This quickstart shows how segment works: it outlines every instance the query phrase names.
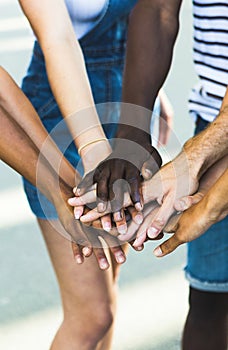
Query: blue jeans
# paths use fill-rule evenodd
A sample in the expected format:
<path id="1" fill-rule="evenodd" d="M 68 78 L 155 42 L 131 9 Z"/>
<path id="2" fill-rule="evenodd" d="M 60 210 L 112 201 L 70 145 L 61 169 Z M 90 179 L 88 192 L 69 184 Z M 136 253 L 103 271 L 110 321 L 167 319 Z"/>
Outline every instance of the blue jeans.
<path id="1" fill-rule="evenodd" d="M 228 292 L 228 216 L 225 219 L 211 226 L 205 234 L 188 244 L 188 248 L 187 265 L 185 269 L 186 273 L 186 277 L 192 287 L 203 291 L 220 292 Z M 195 132 L 196 134 L 203 130 L 207 125 L 208 123 L 199 117 L 198 118 L 196 124 L 196 128 Z"/>
<path id="2" fill-rule="evenodd" d="M 116 123 L 118 122 L 119 110 L 118 102 L 121 102 L 122 78 L 122 73 L 124 61 L 126 40 L 126 33 L 129 13 L 137 0 L 127 0 L 123 1 L 115 0 L 109 0 L 105 9 L 97 22 L 95 27 L 80 40 L 80 44 L 82 48 L 85 59 L 86 66 L 95 102 L 98 106 L 98 113 L 105 132 L 108 138 L 113 138 L 116 131 Z M 68 129 L 64 121 L 51 91 L 48 80 L 45 67 L 44 57 L 38 42 L 35 42 L 31 61 L 26 75 L 22 84 L 22 89 L 33 105 L 41 119 L 43 124 L 65 156 L 73 166 L 82 173 L 83 171 L 78 153 Z M 34 186 L 25 179 L 23 179 L 25 191 L 31 208 L 33 212 L 38 218 L 47 219 L 57 219 L 57 214 L 55 208 Z M 114 102 L 108 110 L 106 103 L 108 102 Z"/>

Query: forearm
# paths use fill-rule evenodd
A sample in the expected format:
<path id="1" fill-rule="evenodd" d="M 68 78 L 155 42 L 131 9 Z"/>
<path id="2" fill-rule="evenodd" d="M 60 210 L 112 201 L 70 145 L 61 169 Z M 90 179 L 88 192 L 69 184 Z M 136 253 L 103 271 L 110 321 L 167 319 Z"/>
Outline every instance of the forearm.
<path id="1" fill-rule="evenodd" d="M 47 166 L 47 161 L 44 167 L 45 162 L 44 158 L 39 158 L 39 153 L 37 148 L 16 122 L 12 120 L 6 112 L 0 107 L 0 115 L 1 129 L 2 131 L 0 139 L 0 156 L 2 160 L 31 182 L 34 186 L 38 186 L 42 192 L 52 203 L 57 189 L 57 176 L 52 175 L 54 174 Z M 37 174 L 38 164 L 39 166 L 39 178 L 37 178 Z"/>
<path id="2" fill-rule="evenodd" d="M 10 118 L 27 134 L 36 148 L 47 160 L 52 167 L 59 175 L 62 178 L 72 187 L 78 182 L 80 177 L 63 155 L 47 133 L 47 132 L 40 120 L 35 110 L 29 101 L 9 75 L 1 66 L 0 69 L 0 78 L 1 82 L 0 89 L 0 106 L 4 109 L 8 116 Z"/>
<path id="3" fill-rule="evenodd" d="M 181 0 L 175 0 L 169 1 L 157 0 L 153 1 L 149 0 L 139 0 L 131 14 L 129 22 L 127 46 L 126 58 L 126 62 L 124 74 L 123 95 L 123 102 L 129 103 L 147 108 L 152 111 L 155 99 L 168 73 L 171 64 L 173 49 L 178 30 L 178 16 Z M 144 112 L 140 117 L 140 125 L 145 130 L 149 130 L 151 113 Z M 132 115 L 122 113 L 121 120 L 126 122 L 131 125 Z"/>
<path id="4" fill-rule="evenodd" d="M 215 222 L 222 219 L 223 218 L 228 214 L 228 170 L 226 170 L 211 188 L 202 200 L 203 201 L 202 205 L 204 206 L 206 213 L 208 216 L 208 220 L 209 222 L 214 220 Z"/>
<path id="5" fill-rule="evenodd" d="M 72 135 L 77 148 L 80 148 L 89 142 L 90 146 L 84 147 L 81 153 L 83 161 L 85 161 L 84 154 L 94 148 L 90 142 L 98 139 L 105 139 L 105 135 L 101 126 L 96 110 L 87 74 L 82 51 L 75 35 L 64 1 L 46 0 L 20 0 L 21 6 L 31 25 L 37 37 L 43 51 L 47 73 L 51 88 L 59 107 Z M 103 141 L 102 145 L 104 149 L 104 159 L 110 149 L 108 142 Z M 39 16 L 35 15 L 39 12 Z"/>
<path id="6" fill-rule="evenodd" d="M 198 179 L 199 178 L 217 161 L 223 157 L 228 154 L 228 109 L 224 104 L 220 112 L 220 113 L 213 123 L 210 124 L 209 127 L 196 136 L 187 141 L 183 148 L 183 151 L 194 169 L 195 175 Z M 227 101 L 227 94 L 226 99 Z"/>
<path id="7" fill-rule="evenodd" d="M 89 161 L 86 158 L 86 154 L 94 149 L 97 145 L 90 142 L 95 140 L 102 139 L 102 147 L 104 151 L 104 154 L 102 159 L 109 155 L 109 144 L 104 140 L 106 137 L 100 123 L 97 113 L 87 75 L 80 47 L 74 36 L 71 42 L 67 42 L 54 44 L 48 49 L 44 48 L 46 67 L 51 87 L 55 97 L 64 117 L 78 149 L 83 148 L 81 152 L 84 165 Z M 82 147 L 89 142 L 90 145 Z M 61 65 L 63 61 L 65 65 Z"/>

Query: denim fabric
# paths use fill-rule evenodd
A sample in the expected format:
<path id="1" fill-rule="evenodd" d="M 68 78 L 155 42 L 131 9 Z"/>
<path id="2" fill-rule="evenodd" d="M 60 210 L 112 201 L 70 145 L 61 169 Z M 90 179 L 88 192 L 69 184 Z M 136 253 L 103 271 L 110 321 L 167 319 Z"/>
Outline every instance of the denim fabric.
<path id="1" fill-rule="evenodd" d="M 123 1 L 115 0 L 109 0 L 95 27 L 80 40 L 80 44 L 84 54 L 87 70 L 94 98 L 96 104 L 100 104 L 98 113 L 108 138 L 113 138 L 115 134 L 119 111 L 118 103 L 121 99 L 122 79 L 122 73 L 125 53 L 126 33 L 129 12 L 133 7 L 137 0 L 127 0 Z M 83 171 L 81 164 L 78 165 L 80 158 L 74 145 L 68 129 L 62 117 L 51 91 L 47 77 L 44 59 L 41 49 L 37 41 L 35 41 L 32 58 L 26 75 L 22 83 L 22 89 L 33 105 L 38 113 L 45 127 L 71 164 L 82 173 Z M 34 187 L 27 180 L 23 179 L 25 191 L 31 208 L 35 215 L 39 218 L 53 219 L 57 218 L 57 214 L 52 204 Z M 108 102 L 116 102 L 107 110 L 107 106 L 101 104 Z"/>
<path id="2" fill-rule="evenodd" d="M 225 219 L 211 226 L 205 234 L 188 244 L 188 256 L 187 265 L 185 269 L 186 273 L 186 277 L 190 283 L 191 286 L 202 291 L 221 292 L 228 292 L 228 216 Z M 196 128 L 195 132 L 196 134 L 203 130 L 209 123 L 198 117 L 196 123 Z"/>

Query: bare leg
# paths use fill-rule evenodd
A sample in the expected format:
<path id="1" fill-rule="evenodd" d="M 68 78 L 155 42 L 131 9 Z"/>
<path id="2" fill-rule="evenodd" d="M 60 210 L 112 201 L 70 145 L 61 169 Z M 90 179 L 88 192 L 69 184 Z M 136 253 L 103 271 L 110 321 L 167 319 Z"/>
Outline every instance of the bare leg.
<path id="1" fill-rule="evenodd" d="M 72 254 L 70 242 L 59 234 L 52 226 L 55 222 L 53 220 L 51 225 L 48 221 L 39 219 L 38 221 L 44 237 L 58 280 L 61 294 L 64 313 L 64 319 L 52 343 L 51 350 L 73 350 L 77 349 L 84 350 L 91 350 L 93 349 L 106 350 L 110 349 L 111 343 L 113 323 L 116 307 L 116 282 L 117 268 L 113 263 L 108 271 L 101 271 L 98 266 L 96 259 L 92 256 L 85 261 L 82 265 L 77 265 Z"/>

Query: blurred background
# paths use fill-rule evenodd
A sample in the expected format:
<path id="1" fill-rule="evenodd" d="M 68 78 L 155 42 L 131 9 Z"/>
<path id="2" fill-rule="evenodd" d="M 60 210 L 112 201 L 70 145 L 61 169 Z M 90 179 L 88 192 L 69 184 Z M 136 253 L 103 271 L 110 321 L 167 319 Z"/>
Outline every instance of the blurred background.
<path id="1" fill-rule="evenodd" d="M 56 281 L 43 240 L 36 223 L 35 219 L 31 213 L 22 189 L 20 176 L 0 161 L 0 321 L 0 348 L 6 350 L 48 350 L 52 338 L 62 318 L 59 293 Z M 119 302 L 113 350 L 176 350 L 180 348 L 180 337 L 187 310 L 188 296 L 188 285 L 184 278 L 183 268 L 185 264 L 186 247 L 181 247 L 173 254 L 160 260 L 155 258 L 152 253 L 156 243 L 147 243 L 146 247 L 143 252 L 137 253 L 130 251 L 127 261 L 123 267 L 119 282 Z M 180 21 L 181 27 L 175 49 L 172 67 L 165 86 L 165 90 L 172 103 L 175 112 L 174 125 L 174 132 L 166 149 L 161 151 L 166 159 L 172 158 L 179 150 L 184 141 L 193 134 L 193 125 L 187 113 L 187 100 L 190 89 L 196 80 L 192 62 L 192 35 L 191 0 L 184 0 L 182 8 Z M 33 41 L 32 35 L 27 22 L 20 9 L 17 0 L 0 0 L 0 63 L 12 76 L 19 85 L 28 64 Z"/>

